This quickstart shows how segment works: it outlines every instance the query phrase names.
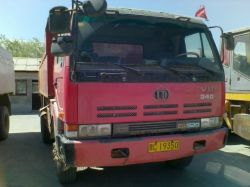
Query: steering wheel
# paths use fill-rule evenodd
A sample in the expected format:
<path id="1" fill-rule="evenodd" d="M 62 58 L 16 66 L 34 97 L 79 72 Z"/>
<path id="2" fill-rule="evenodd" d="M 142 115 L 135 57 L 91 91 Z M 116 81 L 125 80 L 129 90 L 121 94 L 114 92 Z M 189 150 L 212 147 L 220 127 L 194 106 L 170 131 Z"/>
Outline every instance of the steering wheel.
<path id="1" fill-rule="evenodd" d="M 187 55 L 192 55 L 198 57 L 196 58 L 200 58 L 200 55 L 198 53 L 194 52 L 184 52 L 186 53 L 182 53 L 175 56 L 178 57 L 179 57 Z"/>

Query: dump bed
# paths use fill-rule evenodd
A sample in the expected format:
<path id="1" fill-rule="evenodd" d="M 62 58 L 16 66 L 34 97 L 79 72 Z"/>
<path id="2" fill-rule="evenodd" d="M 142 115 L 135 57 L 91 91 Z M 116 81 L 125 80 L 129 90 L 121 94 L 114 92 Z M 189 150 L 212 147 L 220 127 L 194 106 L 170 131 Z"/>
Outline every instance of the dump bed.
<path id="1" fill-rule="evenodd" d="M 14 66 L 13 59 L 11 54 L 1 47 L 0 48 L 0 95 L 4 94 L 13 93 L 15 92 L 15 81 Z"/>
<path id="2" fill-rule="evenodd" d="M 43 96 L 47 98 L 53 97 L 54 95 L 53 76 L 54 57 L 52 55 L 50 51 L 50 46 L 52 38 L 51 34 L 47 32 L 46 35 L 46 41 L 45 54 L 42 59 L 39 68 L 39 93 Z"/>

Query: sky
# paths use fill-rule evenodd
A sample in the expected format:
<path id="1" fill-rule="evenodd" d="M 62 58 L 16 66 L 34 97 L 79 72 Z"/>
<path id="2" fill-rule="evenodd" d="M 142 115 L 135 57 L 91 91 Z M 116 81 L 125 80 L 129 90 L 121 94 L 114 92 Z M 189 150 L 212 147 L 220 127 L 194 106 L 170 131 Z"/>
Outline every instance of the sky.
<path id="1" fill-rule="evenodd" d="M 250 13 L 249 9 L 250 5 L 250 0 L 107 0 L 108 6 L 113 8 L 117 7 L 142 9 L 146 10 L 159 11 L 181 15 L 192 17 L 194 17 L 195 13 L 201 5 L 205 6 L 209 22 L 208 20 L 204 22 L 209 26 L 217 25 L 222 27 L 224 31 L 228 31 L 243 27 L 250 26 Z M 0 33 L 11 39 L 16 39 L 29 40 L 35 37 L 42 41 L 44 40 L 44 30 L 49 10 L 54 6 L 63 5 L 69 7 L 71 4 L 71 0 L 14 0 L 10 1 L 6 0 L 1 0 L 0 11 Z M 216 43 L 218 43 L 219 37 L 219 32 L 214 32 L 213 31 Z"/>

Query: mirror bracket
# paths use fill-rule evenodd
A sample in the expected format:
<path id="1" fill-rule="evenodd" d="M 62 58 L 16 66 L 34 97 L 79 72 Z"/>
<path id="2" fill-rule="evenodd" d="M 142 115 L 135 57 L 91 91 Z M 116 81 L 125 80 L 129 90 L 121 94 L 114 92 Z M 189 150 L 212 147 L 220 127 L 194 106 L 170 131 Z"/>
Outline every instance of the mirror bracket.
<path id="1" fill-rule="evenodd" d="M 71 36 L 60 36 L 56 38 L 53 38 L 52 44 L 51 47 L 51 54 L 58 57 L 66 56 L 70 56 L 73 52 L 74 45 L 73 44 L 73 40 Z"/>

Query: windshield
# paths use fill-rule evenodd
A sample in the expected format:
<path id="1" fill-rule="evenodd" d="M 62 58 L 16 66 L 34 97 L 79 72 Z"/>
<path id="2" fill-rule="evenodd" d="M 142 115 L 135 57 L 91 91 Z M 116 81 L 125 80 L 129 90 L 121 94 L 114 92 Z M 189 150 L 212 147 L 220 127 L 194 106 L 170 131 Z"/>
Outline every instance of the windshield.
<path id="1" fill-rule="evenodd" d="M 105 74 L 105 81 L 139 82 L 137 81 L 147 82 L 186 81 L 221 81 L 223 75 L 221 65 L 217 55 L 211 46 L 211 42 L 209 36 L 203 28 L 195 28 L 185 27 L 171 23 L 156 23 L 154 24 L 136 20 L 123 20 L 109 23 L 100 27 L 87 38 L 80 42 L 78 52 L 76 59 L 76 73 L 79 81 L 104 81 L 101 75 Z"/>

